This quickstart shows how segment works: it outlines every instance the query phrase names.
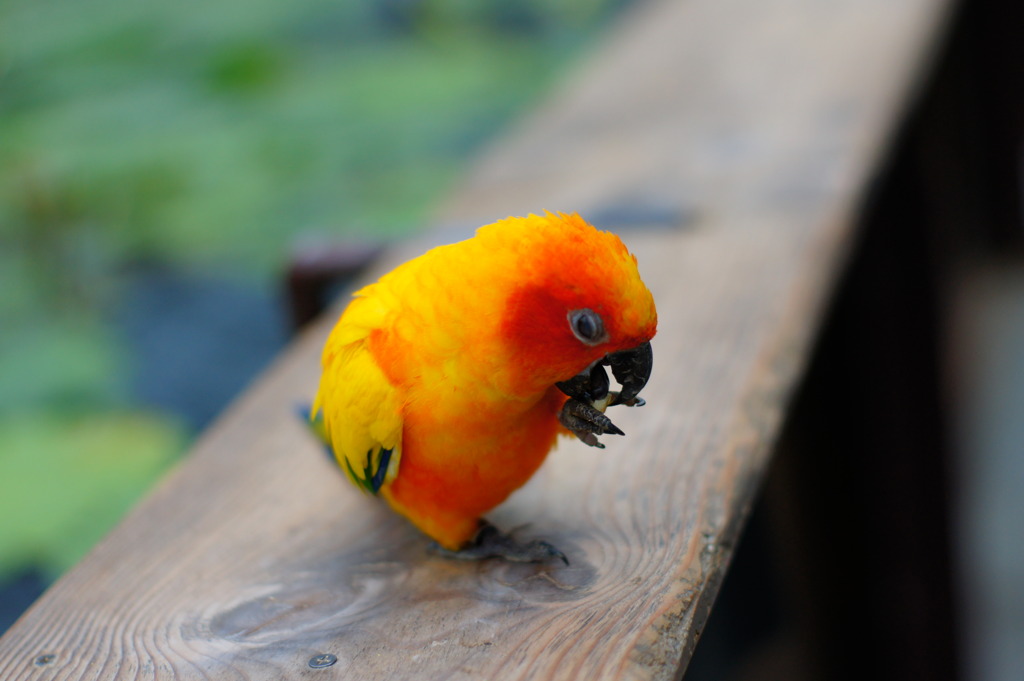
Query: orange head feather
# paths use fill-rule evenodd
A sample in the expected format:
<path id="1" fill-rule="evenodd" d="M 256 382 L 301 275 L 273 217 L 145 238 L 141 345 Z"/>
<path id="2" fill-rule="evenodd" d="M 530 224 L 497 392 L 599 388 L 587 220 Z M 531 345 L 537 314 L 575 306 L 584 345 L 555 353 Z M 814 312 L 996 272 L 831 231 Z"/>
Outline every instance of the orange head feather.
<path id="1" fill-rule="evenodd" d="M 635 258 L 616 235 L 594 229 L 578 215 L 548 214 L 542 217 L 512 218 L 478 229 L 477 238 L 485 242 L 500 240 L 517 275 L 509 286 L 502 320 L 499 326 L 500 336 L 520 377 L 529 375 L 540 386 L 571 377 L 605 355 L 634 347 L 650 340 L 656 333 L 657 315 L 652 295 L 640 278 Z M 597 317 L 587 316 L 596 336 L 590 339 L 581 336 L 574 327 L 573 314 L 591 310 Z"/>

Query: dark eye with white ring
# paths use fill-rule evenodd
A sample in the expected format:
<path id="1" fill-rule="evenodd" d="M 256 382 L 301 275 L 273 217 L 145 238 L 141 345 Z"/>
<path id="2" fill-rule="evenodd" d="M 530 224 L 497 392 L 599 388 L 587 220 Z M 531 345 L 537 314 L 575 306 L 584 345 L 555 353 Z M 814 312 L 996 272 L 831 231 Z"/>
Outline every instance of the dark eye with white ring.
<path id="1" fill-rule="evenodd" d="M 607 336 L 602 319 L 597 313 L 589 309 L 583 309 L 569 311 L 568 320 L 574 336 L 587 345 L 596 345 L 607 340 Z"/>

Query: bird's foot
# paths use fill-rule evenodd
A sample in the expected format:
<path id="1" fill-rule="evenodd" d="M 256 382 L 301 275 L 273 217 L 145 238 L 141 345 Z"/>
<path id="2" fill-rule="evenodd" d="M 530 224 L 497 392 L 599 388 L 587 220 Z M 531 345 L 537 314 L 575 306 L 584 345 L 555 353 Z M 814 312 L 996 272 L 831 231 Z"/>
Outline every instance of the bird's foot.
<path id="1" fill-rule="evenodd" d="M 587 445 L 599 448 L 604 448 L 603 444 L 598 441 L 597 435 L 606 434 L 624 435 L 623 431 L 613 424 L 611 420 L 599 409 L 592 405 L 574 398 L 569 398 L 564 404 L 559 413 L 559 420 L 563 426 L 573 433 Z M 613 392 L 608 395 L 618 395 Z"/>
<path id="2" fill-rule="evenodd" d="M 486 521 L 481 521 L 481 527 L 470 544 L 459 550 L 446 549 L 435 543 L 430 546 L 430 551 L 443 557 L 460 560 L 482 560 L 490 558 L 500 558 L 512 562 L 520 562 L 539 563 L 554 558 L 560 559 L 566 565 L 570 564 L 564 553 L 544 540 L 532 540 L 524 543 L 517 540 L 509 533 L 505 533 Z"/>

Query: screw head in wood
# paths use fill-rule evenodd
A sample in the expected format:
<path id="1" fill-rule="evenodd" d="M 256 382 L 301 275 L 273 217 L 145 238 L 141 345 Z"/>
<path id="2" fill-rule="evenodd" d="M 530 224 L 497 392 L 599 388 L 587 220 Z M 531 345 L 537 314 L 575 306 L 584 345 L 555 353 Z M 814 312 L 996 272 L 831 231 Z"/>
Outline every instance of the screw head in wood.
<path id="1" fill-rule="evenodd" d="M 45 666 L 50 664 L 56 660 L 56 654 L 41 654 L 35 658 L 33 662 L 37 666 Z"/>
<path id="2" fill-rule="evenodd" d="M 338 660 L 337 656 L 329 653 L 325 653 L 314 656 L 307 662 L 309 667 L 316 669 L 329 667 L 335 664 Z"/>

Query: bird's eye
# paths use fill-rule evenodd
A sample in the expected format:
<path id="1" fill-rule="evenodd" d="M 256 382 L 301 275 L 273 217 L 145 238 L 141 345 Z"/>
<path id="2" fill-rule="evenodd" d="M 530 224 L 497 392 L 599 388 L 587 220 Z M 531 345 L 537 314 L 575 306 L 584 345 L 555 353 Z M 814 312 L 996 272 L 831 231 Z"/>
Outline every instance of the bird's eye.
<path id="1" fill-rule="evenodd" d="M 567 315 L 573 333 L 579 340 L 588 345 L 596 345 L 608 339 L 605 331 L 602 319 L 596 312 L 586 308 L 572 311 Z"/>

